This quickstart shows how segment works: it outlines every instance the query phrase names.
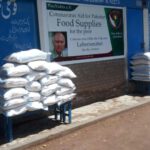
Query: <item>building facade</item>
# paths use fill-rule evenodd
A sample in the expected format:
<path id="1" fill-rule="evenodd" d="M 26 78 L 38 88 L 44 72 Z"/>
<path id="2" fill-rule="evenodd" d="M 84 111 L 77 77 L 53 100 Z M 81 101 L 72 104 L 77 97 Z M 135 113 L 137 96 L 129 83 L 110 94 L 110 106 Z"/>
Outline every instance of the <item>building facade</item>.
<path id="1" fill-rule="evenodd" d="M 0 0 L 0 46 L 1 51 L 0 56 L 0 61 L 2 65 L 4 62 L 3 58 L 4 58 L 11 53 L 32 48 L 37 48 L 48 52 L 53 51 L 52 36 L 54 32 L 64 32 L 66 37 L 67 45 L 66 44 L 68 55 L 54 60 L 63 65 L 70 67 L 78 77 L 73 81 L 76 85 L 77 98 L 73 102 L 73 106 L 77 107 L 98 101 L 103 101 L 107 99 L 125 94 L 131 91 L 132 84 L 130 84 L 130 78 L 129 61 L 133 55 L 139 52 L 149 51 L 149 1 L 135 0 L 66 0 L 22 0 L 13 0 L 15 1 L 7 0 Z M 54 61 L 50 58 L 48 58 L 49 61 Z"/>

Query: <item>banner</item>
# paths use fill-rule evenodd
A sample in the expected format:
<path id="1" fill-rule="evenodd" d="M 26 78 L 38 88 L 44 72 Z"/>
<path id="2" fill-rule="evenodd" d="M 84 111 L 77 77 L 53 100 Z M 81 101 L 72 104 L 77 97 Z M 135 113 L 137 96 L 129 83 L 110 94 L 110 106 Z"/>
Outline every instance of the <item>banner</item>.
<path id="1" fill-rule="evenodd" d="M 51 58 L 52 61 L 68 61 L 86 59 L 91 59 L 105 57 L 120 56 L 124 56 L 124 31 L 123 12 L 123 8 L 112 8 L 104 7 L 96 5 L 74 4 L 55 2 L 51 2 L 47 0 L 45 3 L 45 16 L 44 14 L 46 25 L 46 32 L 45 36 L 48 36 L 48 50 L 52 53 Z"/>

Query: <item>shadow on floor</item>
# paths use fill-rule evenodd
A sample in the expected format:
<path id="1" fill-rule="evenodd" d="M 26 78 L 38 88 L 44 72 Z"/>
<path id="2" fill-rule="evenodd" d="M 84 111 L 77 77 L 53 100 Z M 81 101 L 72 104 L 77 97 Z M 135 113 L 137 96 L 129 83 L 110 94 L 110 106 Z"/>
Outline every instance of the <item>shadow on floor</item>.
<path id="1" fill-rule="evenodd" d="M 23 138 L 33 134 L 36 134 L 47 129 L 51 129 L 62 124 L 61 122 L 54 119 L 54 117 L 52 118 L 49 117 L 49 114 L 38 111 L 39 112 L 27 113 L 23 114 L 25 115 L 20 115 L 12 118 L 13 126 L 13 138 L 14 140 L 19 138 Z M 5 141 L 4 130 L 3 121 L 3 117 L 1 114 L 0 119 L 0 145 L 3 144 L 7 143 L 6 139 Z"/>

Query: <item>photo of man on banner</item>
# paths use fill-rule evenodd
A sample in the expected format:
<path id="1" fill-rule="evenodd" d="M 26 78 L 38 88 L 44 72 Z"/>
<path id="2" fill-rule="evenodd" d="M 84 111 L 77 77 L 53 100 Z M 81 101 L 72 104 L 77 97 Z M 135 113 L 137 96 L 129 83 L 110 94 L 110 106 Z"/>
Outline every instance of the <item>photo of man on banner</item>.
<path id="1" fill-rule="evenodd" d="M 53 32 L 49 33 L 49 38 L 51 42 L 52 45 L 50 50 L 51 54 L 51 60 L 57 60 L 55 61 L 59 60 L 63 57 L 67 57 L 68 56 L 67 41 L 67 33 L 65 32 L 61 32 L 57 31 L 59 32 Z"/>

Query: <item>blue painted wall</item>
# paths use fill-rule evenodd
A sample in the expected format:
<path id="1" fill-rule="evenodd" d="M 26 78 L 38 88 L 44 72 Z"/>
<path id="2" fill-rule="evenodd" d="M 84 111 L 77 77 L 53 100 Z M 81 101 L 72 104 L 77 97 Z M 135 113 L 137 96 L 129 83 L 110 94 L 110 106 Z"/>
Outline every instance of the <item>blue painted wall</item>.
<path id="1" fill-rule="evenodd" d="M 140 4 L 140 0 L 53 0 L 51 1 L 66 2 L 79 3 L 90 4 L 105 5 L 113 6 L 117 6 L 121 7 L 120 6 L 128 7 L 137 8 L 141 6 L 139 6 Z"/>
<path id="2" fill-rule="evenodd" d="M 33 48 L 37 48 L 41 45 L 39 45 L 38 24 L 37 17 L 36 2 L 33 0 L 17 0 L 15 4 L 14 2 L 9 3 L 5 0 L 1 0 L 3 1 L 0 1 L 0 65 L 4 63 L 3 58 L 9 54 L 13 52 Z"/>
<path id="3" fill-rule="evenodd" d="M 127 43 L 128 41 L 127 50 L 127 55 L 128 59 L 127 57 L 128 63 L 128 75 L 130 80 L 131 77 L 130 62 L 133 55 L 135 55 L 135 54 L 140 52 L 144 52 L 143 43 L 144 43 L 143 26 L 143 10 L 141 9 L 127 9 Z"/>
<path id="4" fill-rule="evenodd" d="M 13 52 L 33 48 L 40 48 L 39 40 L 38 23 L 37 17 L 36 2 L 35 0 L 18 0 L 16 1 L 17 7 L 17 11 L 15 15 L 13 15 L 14 11 L 14 5 L 13 1 L 8 7 L 7 1 L 5 0 L 1 0 L 0 3 L 0 65 L 4 63 L 3 58 Z M 139 6 L 137 2 L 138 0 L 54 0 L 52 1 L 69 2 L 81 3 L 90 4 L 102 5 L 117 6 L 124 6 L 128 8 L 138 8 Z M 10 9 L 11 13 L 10 17 L 9 14 L 8 8 Z"/>

